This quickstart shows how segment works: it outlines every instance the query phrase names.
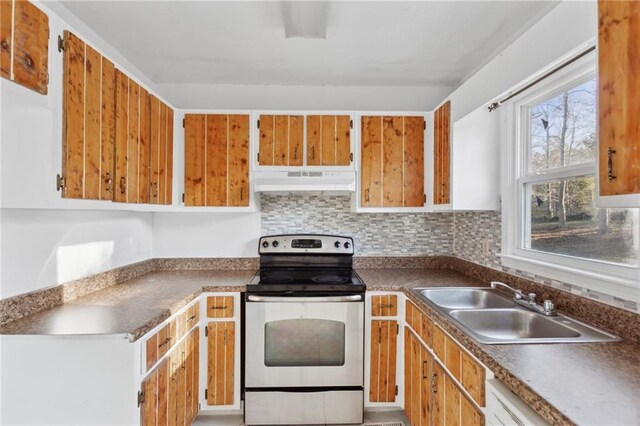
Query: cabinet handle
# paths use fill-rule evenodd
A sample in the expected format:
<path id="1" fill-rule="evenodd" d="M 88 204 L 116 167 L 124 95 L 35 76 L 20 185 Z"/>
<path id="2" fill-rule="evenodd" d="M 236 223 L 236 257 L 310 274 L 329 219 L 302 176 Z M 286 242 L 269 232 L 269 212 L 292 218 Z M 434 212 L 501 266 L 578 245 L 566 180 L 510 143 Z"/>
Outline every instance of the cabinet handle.
<path id="1" fill-rule="evenodd" d="M 394 307 L 395 305 L 391 303 L 389 304 L 383 304 L 379 305 L 379 308 L 382 309 L 390 309 Z"/>
<path id="2" fill-rule="evenodd" d="M 316 160 L 315 159 L 315 146 L 312 146 L 311 154 L 313 155 L 311 155 L 312 159 Z"/>
<path id="3" fill-rule="evenodd" d="M 159 190 L 158 192 L 159 186 L 158 182 L 153 182 L 152 185 L 154 187 L 154 191 L 152 195 L 155 198 L 159 197 L 158 196 Z"/>
<path id="4" fill-rule="evenodd" d="M 611 182 L 615 179 L 616 179 L 616 177 L 613 173 L 613 154 L 615 154 L 617 150 L 613 150 L 610 146 L 607 151 L 608 165 L 608 181 Z"/>
<path id="5" fill-rule="evenodd" d="M 431 380 L 431 390 L 433 394 L 436 394 L 437 392 L 437 387 L 436 383 L 437 377 L 437 373 L 434 372 L 432 375 Z"/>
<path id="6" fill-rule="evenodd" d="M 294 149 L 294 159 L 297 160 L 297 155 L 298 147 L 297 145 Z"/>
<path id="7" fill-rule="evenodd" d="M 244 196 L 243 193 L 243 189 L 241 186 L 240 191 L 240 200 L 242 201 Z"/>
<path id="8" fill-rule="evenodd" d="M 126 192 L 126 177 L 122 176 L 120 180 L 120 192 L 121 194 L 125 194 Z"/>
<path id="9" fill-rule="evenodd" d="M 196 317 L 197 316 L 193 315 L 187 319 L 187 322 L 189 322 L 193 321 Z"/>
<path id="10" fill-rule="evenodd" d="M 171 338 L 167 338 L 157 347 L 161 348 L 167 344 L 171 341 Z"/>
<path id="11" fill-rule="evenodd" d="M 369 202 L 370 200 L 370 190 L 368 187 L 365 192 L 365 198 L 366 202 Z"/>
<path id="12" fill-rule="evenodd" d="M 426 373 L 426 369 L 427 361 L 425 360 L 426 361 L 422 361 L 422 377 L 423 379 L 427 379 L 428 378 Z"/>
<path id="13" fill-rule="evenodd" d="M 213 306 L 209 309 L 214 310 L 225 310 L 228 308 L 224 305 L 222 306 Z"/>

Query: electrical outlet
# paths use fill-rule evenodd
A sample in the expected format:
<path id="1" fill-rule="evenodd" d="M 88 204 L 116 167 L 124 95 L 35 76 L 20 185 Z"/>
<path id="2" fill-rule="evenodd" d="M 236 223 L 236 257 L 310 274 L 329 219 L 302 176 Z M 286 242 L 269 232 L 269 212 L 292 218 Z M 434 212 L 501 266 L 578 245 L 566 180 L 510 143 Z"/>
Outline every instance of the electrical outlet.
<path id="1" fill-rule="evenodd" d="M 482 252 L 485 256 L 489 255 L 489 241 L 488 239 L 484 239 L 482 242 Z"/>

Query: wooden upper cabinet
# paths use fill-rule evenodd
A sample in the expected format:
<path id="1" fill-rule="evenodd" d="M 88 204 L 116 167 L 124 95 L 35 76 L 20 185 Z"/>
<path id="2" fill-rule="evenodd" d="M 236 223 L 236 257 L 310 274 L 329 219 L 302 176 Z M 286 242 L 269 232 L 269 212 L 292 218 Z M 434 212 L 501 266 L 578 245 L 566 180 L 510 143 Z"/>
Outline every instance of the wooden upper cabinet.
<path id="1" fill-rule="evenodd" d="M 13 81 L 23 86 L 42 94 L 47 94 L 49 77 L 48 70 L 48 58 L 49 24 L 48 16 L 34 5 L 26 0 L 0 0 L 0 76 Z"/>
<path id="2" fill-rule="evenodd" d="M 185 206 L 249 206 L 249 191 L 249 115 L 203 114 L 185 114 Z"/>
<path id="3" fill-rule="evenodd" d="M 352 123 L 350 115 L 310 115 L 306 117 L 307 153 L 307 165 L 322 166 L 346 166 L 350 165 L 352 160 L 351 149 L 351 129 Z"/>
<path id="4" fill-rule="evenodd" d="M 259 144 L 258 163 L 262 166 L 303 166 L 304 117 L 301 115 L 260 115 L 259 120 Z"/>
<path id="5" fill-rule="evenodd" d="M 114 153 L 115 121 L 115 97 L 116 71 L 113 64 L 73 34 L 65 30 L 64 36 L 65 44 L 63 64 L 63 156 L 62 175 L 65 181 L 62 191 L 63 197 L 68 198 L 106 200 L 113 200 Z"/>
<path id="6" fill-rule="evenodd" d="M 118 202 L 133 203 L 149 203 L 150 147 L 150 96 L 148 92 L 132 79 L 116 69 L 116 121 L 115 144 L 115 195 L 114 200 Z"/>
<path id="7" fill-rule="evenodd" d="M 640 194 L 640 119 L 640 69 L 638 61 L 640 42 L 640 1 L 600 1 L 598 2 L 599 24 L 598 40 L 599 128 L 599 187 L 600 195 Z"/>
<path id="8" fill-rule="evenodd" d="M 173 110 L 164 103 L 154 96 L 150 94 L 150 169 L 149 202 L 152 204 L 165 204 L 170 205 L 172 201 L 173 138 L 173 122 L 174 114 Z"/>
<path id="9" fill-rule="evenodd" d="M 434 204 L 450 204 L 450 101 L 447 101 L 435 111 L 434 116 Z"/>
<path id="10" fill-rule="evenodd" d="M 424 188 L 424 132 L 425 124 L 424 117 L 418 116 L 363 116 L 361 126 L 361 206 L 366 207 L 422 207 L 425 201 Z"/>

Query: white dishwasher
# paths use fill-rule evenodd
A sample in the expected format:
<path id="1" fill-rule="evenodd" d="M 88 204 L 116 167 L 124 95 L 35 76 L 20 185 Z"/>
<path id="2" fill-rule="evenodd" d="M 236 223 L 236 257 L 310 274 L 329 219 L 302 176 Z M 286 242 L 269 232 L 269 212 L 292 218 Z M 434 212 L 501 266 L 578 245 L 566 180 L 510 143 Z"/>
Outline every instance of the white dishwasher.
<path id="1" fill-rule="evenodd" d="M 487 400 L 486 401 L 486 421 L 488 426 L 527 426 L 531 425 L 538 426 L 545 426 L 550 424 L 532 409 L 517 396 L 508 389 L 503 383 L 496 379 L 491 379 L 486 381 Z"/>

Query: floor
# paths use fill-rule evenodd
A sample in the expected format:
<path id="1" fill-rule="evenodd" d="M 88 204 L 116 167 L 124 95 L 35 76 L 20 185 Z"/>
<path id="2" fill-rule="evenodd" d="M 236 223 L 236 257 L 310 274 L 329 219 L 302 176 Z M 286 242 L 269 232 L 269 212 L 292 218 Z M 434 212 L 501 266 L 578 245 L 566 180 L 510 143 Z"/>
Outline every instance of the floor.
<path id="1" fill-rule="evenodd" d="M 398 410 L 391 411 L 387 411 L 365 412 L 364 421 L 363 425 L 372 426 L 403 426 L 407 425 L 403 412 Z M 192 426 L 244 426 L 242 415 L 221 415 L 199 414 Z"/>

